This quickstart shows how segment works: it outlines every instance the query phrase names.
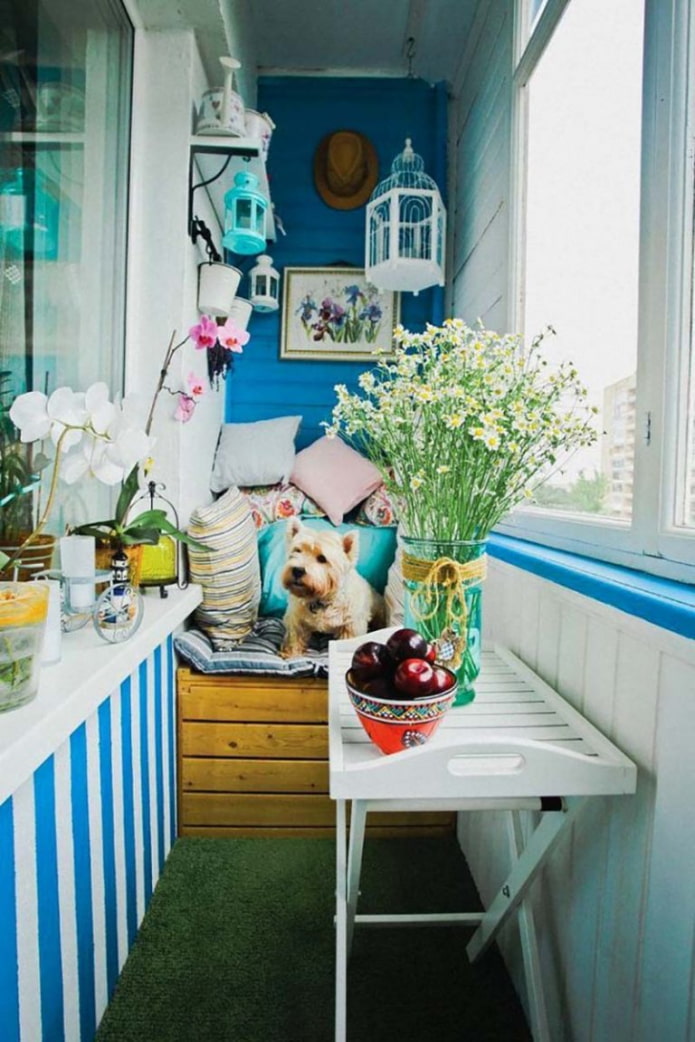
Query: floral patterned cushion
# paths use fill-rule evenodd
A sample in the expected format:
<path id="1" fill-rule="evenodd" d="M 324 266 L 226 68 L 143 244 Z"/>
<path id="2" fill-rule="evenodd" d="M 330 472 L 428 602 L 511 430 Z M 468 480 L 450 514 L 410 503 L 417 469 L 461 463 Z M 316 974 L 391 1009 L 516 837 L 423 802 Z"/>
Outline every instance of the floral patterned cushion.
<path id="1" fill-rule="evenodd" d="M 293 516 L 305 515 L 321 517 L 326 515 L 317 504 L 294 485 L 287 482 L 276 484 L 243 488 L 239 489 L 248 501 L 253 520 L 257 528 L 261 528 L 268 524 Z"/>
<path id="2" fill-rule="evenodd" d="M 355 517 L 355 523 L 377 526 L 395 526 L 398 520 L 394 502 L 382 484 L 363 501 Z"/>

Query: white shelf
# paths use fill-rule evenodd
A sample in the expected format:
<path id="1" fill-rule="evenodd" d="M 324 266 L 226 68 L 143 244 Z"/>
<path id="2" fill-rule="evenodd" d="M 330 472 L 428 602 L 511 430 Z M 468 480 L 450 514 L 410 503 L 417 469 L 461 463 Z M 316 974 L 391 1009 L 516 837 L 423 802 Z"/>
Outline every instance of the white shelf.
<path id="1" fill-rule="evenodd" d="M 239 171 L 248 171 L 258 177 L 259 189 L 269 202 L 266 220 L 266 238 L 275 241 L 276 235 L 266 168 L 262 153 L 262 144 L 259 138 L 252 138 L 201 134 L 192 136 L 190 142 L 190 180 L 189 189 L 201 182 L 214 178 L 224 165 L 225 157 L 231 157 L 224 174 L 205 187 L 218 220 L 220 229 L 224 228 L 224 195 L 232 185 L 234 176 Z M 195 212 L 195 197 L 192 203 L 192 216 Z M 196 191 L 203 191 L 202 187 Z"/>

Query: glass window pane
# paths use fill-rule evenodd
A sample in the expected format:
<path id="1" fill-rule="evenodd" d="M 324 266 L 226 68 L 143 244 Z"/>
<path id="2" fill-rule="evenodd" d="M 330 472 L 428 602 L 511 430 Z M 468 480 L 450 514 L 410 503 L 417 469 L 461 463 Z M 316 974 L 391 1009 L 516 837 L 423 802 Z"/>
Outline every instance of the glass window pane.
<path id="1" fill-rule="evenodd" d="M 679 459 L 675 524 L 680 528 L 695 529 L 695 330 L 692 312 L 695 300 L 691 300 L 691 334 L 688 363 L 688 393 L 685 414 L 682 419 L 684 428 L 683 449 L 679 454 Z"/>
<path id="2" fill-rule="evenodd" d="M 595 448 L 579 451 L 561 473 L 552 474 L 536 496 L 538 507 L 566 513 L 595 514 L 629 522 L 632 509 L 638 297 L 638 270 L 643 4 L 637 0 L 571 0 L 528 84 L 528 140 L 524 327 L 529 338 L 551 324 L 558 335 L 544 344 L 555 359 L 572 359 L 589 388 L 590 402 L 599 408 L 598 425 L 603 434 Z"/>
<path id="3" fill-rule="evenodd" d="M 62 384 L 82 391 L 98 379 L 107 382 L 112 393 L 122 390 L 124 345 L 125 254 L 132 29 L 118 0 L 0 0 L 3 15 L 0 35 L 0 371 L 6 372 L 4 402 L 29 388 L 49 393 Z M 88 482 L 75 493 L 83 510 L 93 517 L 97 482 Z"/>
<path id="4" fill-rule="evenodd" d="M 533 26 L 542 9 L 545 7 L 547 0 L 530 0 L 528 8 L 528 19 L 529 27 Z"/>

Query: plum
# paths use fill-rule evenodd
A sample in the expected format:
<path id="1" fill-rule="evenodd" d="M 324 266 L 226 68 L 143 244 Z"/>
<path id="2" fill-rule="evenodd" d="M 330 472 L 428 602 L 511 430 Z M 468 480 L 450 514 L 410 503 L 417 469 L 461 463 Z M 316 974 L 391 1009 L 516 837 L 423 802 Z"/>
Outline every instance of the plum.
<path id="1" fill-rule="evenodd" d="M 350 668 L 353 675 L 359 683 L 390 673 L 393 667 L 385 645 L 374 641 L 367 641 L 359 646 L 354 652 Z"/>
<path id="2" fill-rule="evenodd" d="M 396 689 L 410 698 L 421 697 L 431 692 L 434 675 L 434 668 L 423 658 L 411 657 L 400 662 L 396 669 L 394 676 L 394 684 Z"/>
<path id="3" fill-rule="evenodd" d="M 430 646 L 425 638 L 415 630 L 408 628 L 401 628 L 393 633 L 387 640 L 386 649 L 393 660 L 398 663 L 408 659 L 415 658 L 425 660 Z"/>

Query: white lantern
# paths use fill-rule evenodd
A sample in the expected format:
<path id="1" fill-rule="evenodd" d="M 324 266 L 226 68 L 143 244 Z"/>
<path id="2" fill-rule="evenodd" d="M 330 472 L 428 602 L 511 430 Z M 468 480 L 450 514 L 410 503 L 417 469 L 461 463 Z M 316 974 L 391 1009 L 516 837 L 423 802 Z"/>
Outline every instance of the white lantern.
<path id="1" fill-rule="evenodd" d="M 424 173 L 424 160 L 412 150 L 411 139 L 406 139 L 404 151 L 393 160 L 390 176 L 378 184 L 371 196 L 366 208 L 366 237 L 365 266 L 367 279 L 377 287 L 384 290 L 417 292 L 433 285 L 444 285 L 445 262 L 446 212 L 439 190 L 433 179 Z"/>
<path id="2" fill-rule="evenodd" d="M 272 258 L 266 254 L 258 257 L 256 266 L 249 271 L 250 289 L 250 303 L 257 312 L 271 312 L 278 309 L 279 301 L 280 275 L 272 265 Z"/>

